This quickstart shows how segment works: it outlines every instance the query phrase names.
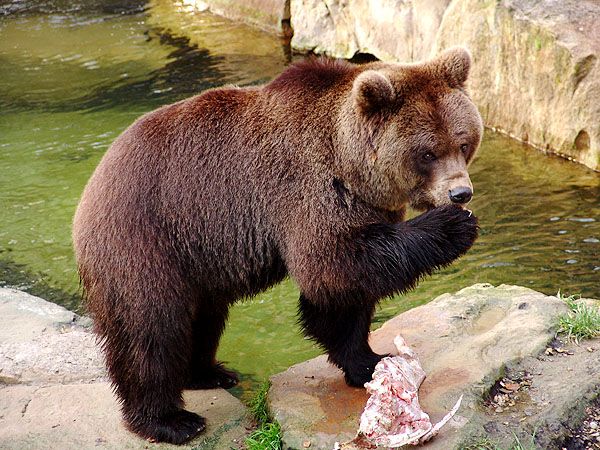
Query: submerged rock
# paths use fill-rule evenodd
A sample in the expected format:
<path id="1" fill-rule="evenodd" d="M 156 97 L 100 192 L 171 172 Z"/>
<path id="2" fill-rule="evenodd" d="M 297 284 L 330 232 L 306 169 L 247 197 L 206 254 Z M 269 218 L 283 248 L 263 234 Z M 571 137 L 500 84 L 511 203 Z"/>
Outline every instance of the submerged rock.
<path id="1" fill-rule="evenodd" d="M 435 423 L 442 418 L 460 396 L 464 395 L 462 406 L 456 415 L 425 448 L 451 449 L 480 436 L 491 435 L 501 443 L 514 438 L 512 432 L 531 436 L 533 424 L 538 426 L 539 441 L 556 443 L 566 436 L 565 422 L 577 416 L 577 411 L 585 409 L 587 398 L 600 386 L 600 352 L 589 352 L 583 347 L 553 362 L 564 365 L 544 366 L 535 364 L 555 335 L 558 315 L 567 311 L 564 301 L 526 288 L 504 285 L 497 287 L 480 284 L 462 290 L 453 295 L 445 294 L 427 304 L 399 315 L 371 334 L 371 346 L 379 353 L 394 353 L 394 336 L 401 334 L 417 355 L 427 375 L 418 394 L 421 405 Z M 353 438 L 368 396 L 365 390 L 346 386 L 341 371 L 329 364 L 325 355 L 294 366 L 273 377 L 269 398 L 271 410 L 281 426 L 285 448 L 300 448 L 309 440 L 314 449 L 331 449 L 336 441 L 345 442 Z M 508 365 L 517 371 L 517 362 L 524 364 L 521 370 L 532 370 L 532 392 L 523 408 L 527 408 L 529 415 L 509 408 L 500 409 L 502 420 L 496 411 L 484 405 L 491 388 L 505 375 Z M 564 373 L 574 373 L 578 383 L 565 383 Z M 572 358 L 575 366 L 567 371 L 568 358 Z M 600 348 L 600 341 L 596 339 L 595 347 Z"/>

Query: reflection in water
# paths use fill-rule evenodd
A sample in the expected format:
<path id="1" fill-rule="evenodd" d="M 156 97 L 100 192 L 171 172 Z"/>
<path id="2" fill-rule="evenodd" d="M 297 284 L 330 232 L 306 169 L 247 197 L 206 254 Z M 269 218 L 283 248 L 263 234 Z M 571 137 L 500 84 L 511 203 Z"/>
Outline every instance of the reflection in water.
<path id="1" fill-rule="evenodd" d="M 0 284 L 17 286 L 76 310 L 78 282 L 70 241 L 70 221 L 84 185 L 108 146 L 124 128 L 144 112 L 212 87 L 229 83 L 244 85 L 261 83 L 278 74 L 289 61 L 289 53 L 278 38 L 214 16 L 173 9 L 167 0 L 153 2 L 101 0 L 75 2 L 74 1 L 16 1 L 0 6 L 0 258 Z M 471 171 L 476 193 L 471 207 L 481 220 L 481 237 L 471 252 L 455 265 L 423 282 L 413 293 L 381 302 L 375 324 L 446 291 L 454 291 L 476 282 L 521 284 L 552 294 L 559 290 L 600 298 L 600 176 L 576 164 L 546 156 L 489 132 Z M 242 387 L 318 353 L 313 344 L 303 339 L 295 322 L 297 288 L 288 281 L 234 307 L 219 355 L 245 374 Z"/>

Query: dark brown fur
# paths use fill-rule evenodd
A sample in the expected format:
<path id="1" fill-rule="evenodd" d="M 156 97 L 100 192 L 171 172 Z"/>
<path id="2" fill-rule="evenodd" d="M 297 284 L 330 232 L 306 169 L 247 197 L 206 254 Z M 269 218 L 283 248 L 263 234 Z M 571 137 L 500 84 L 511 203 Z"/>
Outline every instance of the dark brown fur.
<path id="1" fill-rule="evenodd" d="M 471 246 L 476 236 L 476 219 L 445 200 L 449 180 L 468 182 L 465 168 L 480 142 L 481 120 L 462 89 L 470 60 L 463 50 L 452 50 L 433 62 L 419 65 L 372 64 L 361 66 L 323 60 L 310 60 L 292 66 L 265 87 L 239 89 L 235 87 L 213 90 L 157 110 L 140 118 L 115 141 L 87 185 L 75 218 L 73 236 L 80 273 L 96 331 L 102 339 L 109 370 L 129 428 L 144 437 L 181 444 L 205 428 L 203 419 L 182 409 L 181 391 L 185 388 L 229 387 L 236 382 L 236 376 L 219 365 L 214 356 L 230 305 L 242 297 L 254 295 L 290 275 L 300 286 L 300 319 L 305 331 L 328 351 L 330 360 L 344 370 L 348 384 L 359 386 L 368 381 L 379 356 L 366 343 L 374 307 L 381 298 L 412 288 L 419 278 L 453 261 Z M 413 220 L 401 222 L 406 203 L 430 210 Z M 424 148 L 439 153 L 434 164 L 422 161 Z M 470 146 L 468 155 L 458 150 L 462 144 Z"/>

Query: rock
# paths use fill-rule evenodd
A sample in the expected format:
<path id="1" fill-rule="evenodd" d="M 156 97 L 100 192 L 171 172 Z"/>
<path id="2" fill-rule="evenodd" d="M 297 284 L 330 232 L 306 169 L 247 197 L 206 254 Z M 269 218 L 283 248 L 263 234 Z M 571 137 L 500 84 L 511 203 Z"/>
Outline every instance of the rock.
<path id="1" fill-rule="evenodd" d="M 58 448 L 67 450 L 85 448 L 128 449 L 143 449 L 149 447 L 149 443 L 128 432 L 122 424 L 118 404 L 107 381 L 102 357 L 90 328 L 91 321 L 59 306 L 17 290 L 0 288 L 0 447 L 14 450 Z M 240 449 L 251 426 L 242 403 L 223 389 L 198 391 L 185 391 L 184 396 L 187 408 L 207 418 L 207 430 L 187 447 L 152 444 L 152 448 L 200 448 L 204 450 L 228 448 Z"/>
<path id="2" fill-rule="evenodd" d="M 537 1 L 523 0 L 482 1 L 478 0 L 445 0 L 400 2 L 393 0 L 291 0 L 291 21 L 294 32 L 291 45 L 296 49 L 347 58 L 359 53 L 370 53 L 382 60 L 413 61 L 425 59 L 452 45 L 466 45 L 473 52 L 474 64 L 469 81 L 470 91 L 483 116 L 486 125 L 542 149 L 560 154 L 600 171 L 600 80 L 600 3 L 592 0 Z"/>
<path id="3" fill-rule="evenodd" d="M 434 46 L 436 34 L 450 0 L 415 0 L 408 2 L 399 2 L 395 0 L 357 0 L 350 2 L 343 0 L 291 0 L 291 22 L 294 33 L 292 40 L 292 47 L 301 51 L 311 51 L 344 58 L 350 58 L 358 53 L 370 53 L 383 60 L 413 61 L 426 58 Z"/>
<path id="4" fill-rule="evenodd" d="M 464 394 L 462 406 L 458 413 L 426 448 L 439 449 L 450 449 L 475 436 L 485 435 L 494 411 L 481 411 L 482 398 L 503 374 L 507 364 L 542 354 L 555 333 L 558 315 L 568 310 L 562 301 L 526 288 L 504 285 L 497 287 L 480 284 L 462 290 L 453 295 L 445 294 L 427 304 L 404 313 L 387 322 L 370 336 L 371 346 L 379 353 L 390 353 L 394 351 L 393 338 L 400 333 L 418 355 L 427 376 L 420 390 L 420 401 L 424 411 L 429 413 L 434 423 L 450 410 L 460 395 Z M 365 390 L 345 386 L 342 372 L 328 363 L 324 355 L 294 366 L 284 372 L 273 376 L 269 399 L 271 410 L 281 426 L 285 448 L 300 448 L 305 441 L 311 440 L 311 449 L 331 449 L 335 441 L 345 441 L 351 439 L 357 430 L 360 416 L 367 398 Z M 587 376 L 590 383 L 577 383 L 581 389 L 575 386 L 569 391 L 559 389 L 563 404 L 576 404 L 598 379 L 597 369 L 585 375 L 578 370 L 578 376 Z M 540 418 L 535 411 L 544 404 L 535 403 L 532 415 L 527 417 L 527 424 Z M 586 370 L 597 361 L 598 352 L 582 366 Z M 564 381 L 565 366 L 562 373 L 550 376 L 557 382 Z M 591 357 L 584 347 L 577 353 L 582 358 Z M 511 407 L 503 407 L 502 413 L 511 414 Z M 548 415 L 562 413 L 559 407 Z M 559 358 L 573 358 L 566 355 Z M 553 422 L 546 417 L 546 423 Z"/>
<path id="5" fill-rule="evenodd" d="M 209 11 L 215 14 L 252 25 L 279 34 L 288 35 L 292 33 L 289 27 L 290 15 L 290 9 L 289 0 L 192 0 L 185 3 L 193 7 L 198 11 Z"/>
<path id="6" fill-rule="evenodd" d="M 0 288 L 0 381 L 7 384 L 24 383 L 51 383 L 84 382 L 105 379 L 106 373 L 102 357 L 90 328 L 91 321 L 59 306 L 15 289 Z"/>
<path id="7" fill-rule="evenodd" d="M 506 0 L 499 2 L 483 2 L 476 0 L 463 0 L 449 4 L 437 36 L 434 52 L 455 44 L 465 45 L 471 49 L 475 63 L 470 78 L 470 91 L 484 118 L 486 125 L 499 130 L 539 148 L 557 153 L 582 163 L 596 170 L 600 170 L 600 99 L 600 2 L 587 0 L 538 1 L 522 0 Z"/>
<path id="8" fill-rule="evenodd" d="M 173 449 L 200 448 L 204 450 L 241 449 L 247 433 L 246 429 L 249 425 L 245 409 L 241 402 L 222 389 L 206 391 L 186 391 L 184 397 L 187 409 L 207 418 L 207 430 L 187 445 L 182 446 L 151 444 L 127 431 L 122 423 L 118 404 L 108 383 L 103 383 L 42 386 L 9 386 L 0 390 L 0 448 L 16 450 L 26 449 L 39 450 L 51 448 L 69 450 L 92 448 L 107 449 Z"/>
<path id="9" fill-rule="evenodd" d="M 504 375 L 505 377 L 517 379 L 526 373 L 528 378 L 528 388 L 517 395 L 514 406 L 507 408 L 500 414 L 493 416 L 486 414 L 479 414 L 469 427 L 468 432 L 471 436 L 479 436 L 478 423 L 483 418 L 496 421 L 497 426 L 495 430 L 486 434 L 488 438 L 498 443 L 500 448 L 510 448 L 514 442 L 513 432 L 524 445 L 530 444 L 534 433 L 536 448 L 546 449 L 567 447 L 574 448 L 563 444 L 570 438 L 572 427 L 581 423 L 585 415 L 586 406 L 595 398 L 600 390 L 600 353 L 590 355 L 584 346 L 567 343 L 561 344 L 563 352 L 552 358 L 540 358 L 532 355 L 516 362 L 508 363 Z M 600 339 L 588 341 L 600 343 Z"/>

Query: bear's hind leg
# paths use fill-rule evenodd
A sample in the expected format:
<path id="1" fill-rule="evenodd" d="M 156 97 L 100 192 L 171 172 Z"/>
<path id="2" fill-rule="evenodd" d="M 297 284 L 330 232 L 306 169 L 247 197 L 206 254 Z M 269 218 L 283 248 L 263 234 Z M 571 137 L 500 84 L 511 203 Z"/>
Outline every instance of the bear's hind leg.
<path id="1" fill-rule="evenodd" d="M 150 441 L 180 444 L 189 440 L 205 429 L 205 420 L 198 415 L 183 409 L 182 393 L 191 354 L 192 332 L 189 308 L 191 296 L 189 290 L 176 274 L 158 270 L 151 271 L 152 265 L 146 266 L 145 271 L 135 265 L 137 259 L 130 264 L 129 279 L 115 277 L 115 272 L 99 271 L 93 281 L 90 276 L 84 278 L 89 296 L 88 304 L 94 315 L 95 329 L 102 338 L 109 373 L 119 400 L 124 419 L 129 430 Z"/>
<path id="2" fill-rule="evenodd" d="M 117 330 L 107 330 L 107 361 L 110 373 L 118 395 L 121 400 L 123 416 L 128 427 L 131 431 L 151 441 L 180 444 L 189 440 L 205 429 L 205 420 L 198 415 L 183 409 L 182 390 L 185 377 L 185 371 L 189 359 L 190 331 L 185 318 L 169 321 L 166 316 L 156 317 L 146 314 L 143 327 L 138 326 L 133 329 L 129 323 Z"/>
<path id="3" fill-rule="evenodd" d="M 240 381 L 236 373 L 224 367 L 222 363 L 216 361 L 216 353 L 220 338 L 224 328 L 228 313 L 228 302 L 214 301 L 211 305 L 211 311 L 200 309 L 196 319 L 193 323 L 193 350 L 190 362 L 189 373 L 185 389 L 210 389 L 221 388 L 228 389 L 235 386 Z"/>
<path id="4" fill-rule="evenodd" d="M 361 387 L 372 378 L 372 374 L 376 365 L 384 355 L 379 355 L 373 352 L 368 343 L 368 339 L 371 320 L 374 312 L 374 305 L 370 307 L 365 305 L 357 304 L 347 304 L 342 302 L 332 305 L 332 302 L 324 303 L 312 302 L 301 294 L 299 307 L 300 311 L 300 321 L 305 333 L 312 337 L 328 352 L 329 360 L 344 371 L 346 383 L 351 386 Z"/>

